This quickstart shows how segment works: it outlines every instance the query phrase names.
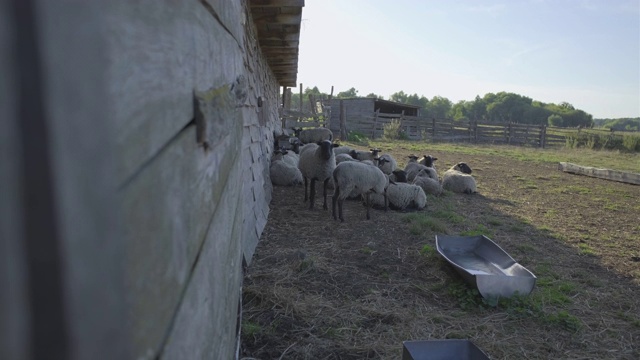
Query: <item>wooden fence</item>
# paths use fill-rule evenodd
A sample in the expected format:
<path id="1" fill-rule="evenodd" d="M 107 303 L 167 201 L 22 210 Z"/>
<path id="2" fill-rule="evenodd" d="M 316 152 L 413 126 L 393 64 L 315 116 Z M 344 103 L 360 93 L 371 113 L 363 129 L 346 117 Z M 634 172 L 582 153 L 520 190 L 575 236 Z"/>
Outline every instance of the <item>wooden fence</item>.
<path id="1" fill-rule="evenodd" d="M 347 130 L 359 132 L 371 138 L 379 138 L 383 136 L 385 126 L 393 121 L 400 121 L 400 128 L 405 137 L 411 140 L 446 141 L 500 144 L 508 144 L 535 147 L 556 147 L 565 146 L 567 139 L 593 134 L 602 137 L 621 140 L 625 132 L 617 132 L 601 129 L 585 129 L 552 127 L 544 125 L 533 125 L 514 123 L 495 123 L 472 121 L 455 121 L 451 119 L 442 119 L 408 116 L 401 114 L 388 114 L 376 112 L 370 115 L 358 116 L 349 116 L 346 122 Z"/>

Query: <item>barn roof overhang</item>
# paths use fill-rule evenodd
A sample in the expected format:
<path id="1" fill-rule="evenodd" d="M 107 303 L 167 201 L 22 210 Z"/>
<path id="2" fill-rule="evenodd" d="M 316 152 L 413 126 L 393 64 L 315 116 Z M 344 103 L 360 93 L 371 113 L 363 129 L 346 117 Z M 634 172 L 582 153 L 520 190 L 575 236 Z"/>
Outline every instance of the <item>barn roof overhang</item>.
<path id="1" fill-rule="evenodd" d="M 249 4 L 254 23 L 258 34 L 258 40 L 261 50 L 279 85 L 289 87 L 296 87 L 298 66 L 299 43 L 301 23 L 304 0 L 250 0 Z"/>

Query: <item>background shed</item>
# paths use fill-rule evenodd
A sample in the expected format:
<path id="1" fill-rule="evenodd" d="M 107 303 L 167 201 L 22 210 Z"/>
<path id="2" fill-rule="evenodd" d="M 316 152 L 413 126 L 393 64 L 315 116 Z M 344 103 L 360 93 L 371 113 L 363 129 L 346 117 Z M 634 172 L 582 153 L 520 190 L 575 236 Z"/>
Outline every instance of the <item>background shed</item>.
<path id="1" fill-rule="evenodd" d="M 331 112 L 330 121 L 330 128 L 334 134 L 340 134 L 340 119 L 342 111 L 344 111 L 345 123 L 348 131 L 357 131 L 369 136 L 375 137 L 380 135 L 381 131 L 377 125 L 374 117 L 374 113 L 379 113 L 401 115 L 416 117 L 420 116 L 420 107 L 412 105 L 405 104 L 374 98 L 354 98 L 352 99 L 337 99 L 325 100 L 325 106 L 330 105 Z"/>
<path id="2" fill-rule="evenodd" d="M 55 358 L 82 359 L 231 359 L 237 353 L 240 324 L 242 264 L 249 262 L 267 220 L 271 191 L 268 168 L 274 132 L 282 131 L 278 116 L 279 86 L 296 86 L 298 46 L 303 0 L 182 1 L 0 0 L 0 119 L 0 288 L 0 359 Z"/>

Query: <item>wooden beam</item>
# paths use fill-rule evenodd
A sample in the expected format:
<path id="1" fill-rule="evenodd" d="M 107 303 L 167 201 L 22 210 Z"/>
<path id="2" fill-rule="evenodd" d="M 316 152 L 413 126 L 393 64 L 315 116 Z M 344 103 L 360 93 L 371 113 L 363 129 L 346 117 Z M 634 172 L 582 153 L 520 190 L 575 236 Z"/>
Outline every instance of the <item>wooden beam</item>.
<path id="1" fill-rule="evenodd" d="M 301 12 L 296 14 L 253 14 L 253 19 L 257 26 L 264 23 L 272 24 L 293 25 L 300 25 L 301 21 Z"/>
<path id="2" fill-rule="evenodd" d="M 250 8 L 261 7 L 304 7 L 304 0 L 250 0 Z"/>
<path id="3" fill-rule="evenodd" d="M 560 170 L 570 173 L 593 177 L 620 182 L 638 185 L 640 185 L 640 174 L 636 173 L 627 172 L 608 169 L 601 169 L 583 166 L 565 162 L 560 162 L 558 168 Z"/>

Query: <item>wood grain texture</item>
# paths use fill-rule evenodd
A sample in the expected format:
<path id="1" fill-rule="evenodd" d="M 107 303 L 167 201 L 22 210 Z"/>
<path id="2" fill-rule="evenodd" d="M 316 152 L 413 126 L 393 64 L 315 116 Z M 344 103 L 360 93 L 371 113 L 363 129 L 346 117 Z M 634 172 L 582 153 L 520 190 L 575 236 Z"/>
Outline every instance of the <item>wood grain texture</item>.
<path id="1" fill-rule="evenodd" d="M 242 70 L 242 47 L 228 29 L 236 27 L 221 24 L 199 1 L 144 0 L 135 2 L 123 1 L 114 4 L 106 14 L 106 33 L 109 49 L 108 57 L 109 99 L 114 104 L 113 111 L 116 132 L 116 146 L 121 160 L 116 170 L 119 183 L 127 181 L 193 118 L 193 90 L 206 90 L 217 84 L 231 84 Z M 232 22 L 239 24 L 244 15 L 234 2 L 220 2 L 213 5 L 227 24 Z"/>
<path id="2" fill-rule="evenodd" d="M 596 168 L 564 162 L 560 162 L 558 168 L 559 170 L 570 173 L 604 179 L 614 181 L 637 185 L 640 185 L 640 174 L 609 169 Z"/>

